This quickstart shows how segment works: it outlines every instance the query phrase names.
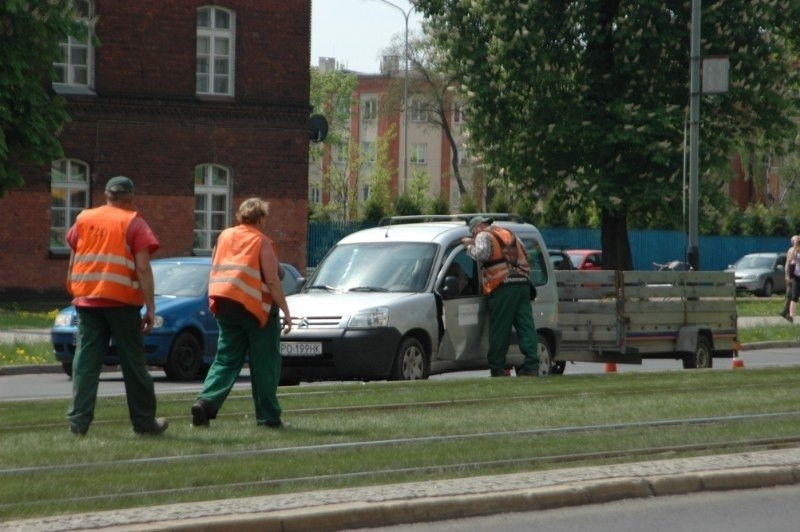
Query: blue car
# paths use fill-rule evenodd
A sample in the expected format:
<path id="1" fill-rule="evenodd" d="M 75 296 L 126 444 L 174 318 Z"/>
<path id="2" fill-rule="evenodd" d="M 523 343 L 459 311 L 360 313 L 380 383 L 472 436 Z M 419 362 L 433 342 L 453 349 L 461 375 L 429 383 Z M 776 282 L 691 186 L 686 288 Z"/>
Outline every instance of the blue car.
<path id="1" fill-rule="evenodd" d="M 162 367 L 170 380 L 185 381 L 201 377 L 213 361 L 216 351 L 218 332 L 217 323 L 208 306 L 208 282 L 211 263 L 210 257 L 177 257 L 151 261 L 154 276 L 155 292 L 155 323 L 151 332 L 145 336 L 146 361 L 148 365 Z M 60 362 L 66 374 L 71 376 L 77 336 L 77 315 L 74 307 L 70 306 L 60 311 L 51 330 L 51 339 L 56 360 Z M 284 273 L 282 284 L 287 295 L 297 292 L 304 281 L 296 267 L 289 264 L 281 263 Z M 104 361 L 105 365 L 117 365 L 119 360 L 112 342 Z"/>

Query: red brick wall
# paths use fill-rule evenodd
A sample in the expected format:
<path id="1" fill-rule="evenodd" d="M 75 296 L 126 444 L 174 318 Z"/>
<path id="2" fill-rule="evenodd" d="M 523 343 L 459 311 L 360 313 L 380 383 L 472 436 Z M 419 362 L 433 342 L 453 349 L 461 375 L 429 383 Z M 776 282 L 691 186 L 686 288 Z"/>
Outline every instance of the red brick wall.
<path id="1" fill-rule="evenodd" d="M 236 86 L 234 98 L 201 99 L 195 96 L 195 7 L 211 3 L 193 0 L 120 2 L 109 0 L 96 0 L 97 34 L 102 44 L 96 51 L 96 96 L 67 96 L 72 120 L 60 134 L 66 157 L 82 160 L 91 167 L 92 206 L 102 205 L 104 184 L 112 175 L 131 176 L 136 185 L 135 206 L 153 228 L 162 245 L 157 257 L 191 254 L 194 222 L 194 166 L 216 162 L 231 169 L 233 188 L 231 220 L 241 201 L 255 195 L 270 201 L 270 233 L 279 245 L 281 259 L 306 270 L 307 206 L 310 25 L 310 0 L 229 0 L 223 4 L 236 12 Z M 31 294 L 63 292 L 67 263 L 64 255 L 55 256 L 49 251 L 50 207 L 49 165 L 26 170 L 24 187 L 0 199 L 0 300 Z"/>

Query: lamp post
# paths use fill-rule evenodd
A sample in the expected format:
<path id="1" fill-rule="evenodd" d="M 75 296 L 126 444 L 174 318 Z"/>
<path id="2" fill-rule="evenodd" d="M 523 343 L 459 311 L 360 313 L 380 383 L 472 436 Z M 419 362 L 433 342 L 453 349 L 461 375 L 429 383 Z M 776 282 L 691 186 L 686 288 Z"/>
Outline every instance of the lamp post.
<path id="1" fill-rule="evenodd" d="M 408 66 L 408 46 L 409 16 L 414 10 L 413 5 L 407 12 L 399 6 L 387 0 L 378 0 L 381 2 L 395 8 L 403 14 L 405 21 L 405 37 L 404 41 L 405 53 L 404 52 L 405 61 L 403 95 L 403 125 L 404 131 L 403 150 L 404 154 L 403 161 L 403 192 L 405 193 L 408 175 L 408 160 L 409 156 L 408 151 L 408 79 L 409 75 Z"/>

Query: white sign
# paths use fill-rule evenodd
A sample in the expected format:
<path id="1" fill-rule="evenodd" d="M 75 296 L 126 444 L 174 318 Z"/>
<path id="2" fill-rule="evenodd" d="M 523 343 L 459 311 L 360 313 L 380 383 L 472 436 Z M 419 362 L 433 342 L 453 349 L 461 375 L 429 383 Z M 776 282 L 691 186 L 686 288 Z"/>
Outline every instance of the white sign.
<path id="1" fill-rule="evenodd" d="M 728 57 L 707 57 L 702 59 L 702 93 L 707 94 L 716 94 L 728 92 L 729 80 L 729 67 L 730 65 Z"/>

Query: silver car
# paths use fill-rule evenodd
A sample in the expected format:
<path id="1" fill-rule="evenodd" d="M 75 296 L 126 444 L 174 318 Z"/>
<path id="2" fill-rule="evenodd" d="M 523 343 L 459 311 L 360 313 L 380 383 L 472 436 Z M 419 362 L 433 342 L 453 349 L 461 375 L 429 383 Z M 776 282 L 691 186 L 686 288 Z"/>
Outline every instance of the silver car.
<path id="1" fill-rule="evenodd" d="M 786 252 L 764 252 L 747 254 L 728 267 L 725 271 L 734 271 L 736 290 L 749 292 L 759 296 L 769 297 L 774 293 L 782 293 L 786 291 L 785 272 Z"/>
<path id="2" fill-rule="evenodd" d="M 393 224 L 364 230 L 345 237 L 331 249 L 309 279 L 301 292 L 287 298 L 293 319 L 293 330 L 282 336 L 283 373 L 285 380 L 402 380 L 425 379 L 430 375 L 450 371 L 487 368 L 488 328 L 487 297 L 480 293 L 480 277 L 477 265 L 467 255 L 460 239 L 471 235 L 464 220 L 428 221 L 423 217 L 420 223 Z M 539 230 L 529 224 L 496 218 L 495 225 L 509 228 L 525 243 L 532 268 L 531 279 L 539 294 L 532 306 L 539 337 L 539 356 L 547 372 L 563 372 L 563 363 L 551 361 L 561 340 L 556 327 L 557 294 L 552 264 Z M 509 366 L 520 367 L 524 360 L 515 345 L 507 358 Z"/>

